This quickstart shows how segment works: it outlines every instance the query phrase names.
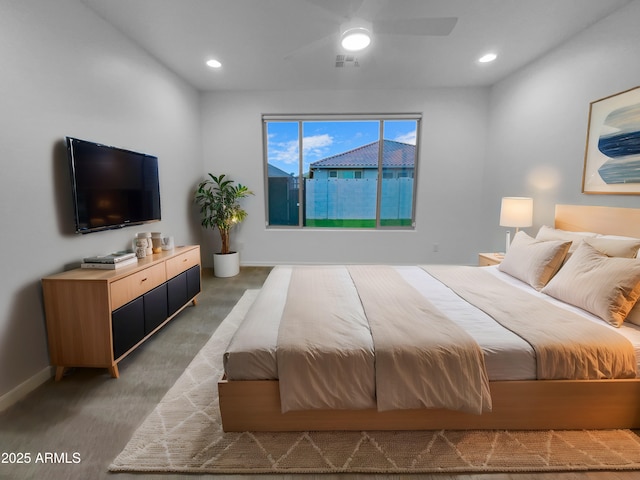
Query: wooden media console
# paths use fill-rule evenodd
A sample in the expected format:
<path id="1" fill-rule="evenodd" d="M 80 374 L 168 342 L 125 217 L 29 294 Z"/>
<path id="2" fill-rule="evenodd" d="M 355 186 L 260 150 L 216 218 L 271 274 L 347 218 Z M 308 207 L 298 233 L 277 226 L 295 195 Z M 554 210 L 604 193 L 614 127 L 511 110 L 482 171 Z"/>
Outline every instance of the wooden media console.
<path id="1" fill-rule="evenodd" d="M 200 246 L 185 246 L 139 259 L 137 264 L 113 270 L 87 269 L 79 268 L 42 278 L 48 342 L 51 363 L 56 367 L 56 380 L 60 380 L 68 367 L 106 367 L 115 379 L 119 376 L 117 364 L 180 312 L 191 302 L 195 303 L 201 287 Z"/>

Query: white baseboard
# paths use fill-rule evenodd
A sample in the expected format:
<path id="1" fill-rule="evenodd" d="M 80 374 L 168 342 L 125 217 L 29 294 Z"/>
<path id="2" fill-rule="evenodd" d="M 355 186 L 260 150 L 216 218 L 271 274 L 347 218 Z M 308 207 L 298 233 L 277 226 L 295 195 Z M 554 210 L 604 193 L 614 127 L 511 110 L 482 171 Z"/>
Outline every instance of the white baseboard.
<path id="1" fill-rule="evenodd" d="M 0 413 L 16 403 L 38 387 L 54 376 L 54 368 L 50 366 L 42 370 L 13 389 L 0 397 Z"/>

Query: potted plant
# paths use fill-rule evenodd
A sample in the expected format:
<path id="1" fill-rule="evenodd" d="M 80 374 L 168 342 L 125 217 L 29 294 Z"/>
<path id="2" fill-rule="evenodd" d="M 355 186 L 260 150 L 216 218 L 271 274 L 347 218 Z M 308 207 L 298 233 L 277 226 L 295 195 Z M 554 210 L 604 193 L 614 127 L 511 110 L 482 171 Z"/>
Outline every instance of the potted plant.
<path id="1" fill-rule="evenodd" d="M 218 229 L 221 240 L 221 248 L 220 253 L 214 254 L 214 275 L 220 277 L 226 277 L 233 276 L 239 273 L 239 253 L 230 251 L 230 231 L 232 227 L 246 218 L 247 213 L 239 204 L 239 200 L 253 194 L 247 187 L 238 183 L 237 185 L 223 174 L 216 176 L 209 173 L 209 178 L 200 183 L 195 193 L 195 202 L 200 206 L 201 224 L 204 228 Z"/>

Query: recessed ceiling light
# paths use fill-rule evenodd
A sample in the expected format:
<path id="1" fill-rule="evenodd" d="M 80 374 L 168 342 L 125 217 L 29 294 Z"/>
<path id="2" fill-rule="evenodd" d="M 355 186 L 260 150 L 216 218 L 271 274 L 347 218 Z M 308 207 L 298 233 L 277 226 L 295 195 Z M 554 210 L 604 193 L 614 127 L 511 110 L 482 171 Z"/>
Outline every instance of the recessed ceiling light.
<path id="1" fill-rule="evenodd" d="M 215 59 L 209 59 L 206 63 L 206 65 L 212 68 L 221 68 L 222 65 L 221 62 Z"/>
<path id="2" fill-rule="evenodd" d="M 365 28 L 359 27 L 347 29 L 343 34 L 341 44 L 343 48 L 349 51 L 359 51 L 365 49 L 371 42 L 371 33 Z"/>
<path id="3" fill-rule="evenodd" d="M 498 56 L 494 53 L 487 53 L 478 59 L 478 62 L 482 63 L 486 63 L 494 61 L 497 57 Z"/>

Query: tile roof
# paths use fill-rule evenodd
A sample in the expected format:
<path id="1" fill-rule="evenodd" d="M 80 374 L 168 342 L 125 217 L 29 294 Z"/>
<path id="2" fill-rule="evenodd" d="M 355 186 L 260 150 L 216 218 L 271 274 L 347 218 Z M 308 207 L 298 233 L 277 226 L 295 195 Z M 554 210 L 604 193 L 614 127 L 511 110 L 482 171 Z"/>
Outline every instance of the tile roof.
<path id="1" fill-rule="evenodd" d="M 268 176 L 271 177 L 290 177 L 294 175 L 289 173 L 288 173 L 281 169 L 269 163 L 268 164 Z"/>
<path id="2" fill-rule="evenodd" d="M 357 148 L 309 164 L 311 169 L 328 168 L 377 168 L 378 158 L 378 141 Z M 414 168 L 415 145 L 408 144 L 389 140 L 384 140 L 383 155 L 383 167 L 398 168 Z"/>

